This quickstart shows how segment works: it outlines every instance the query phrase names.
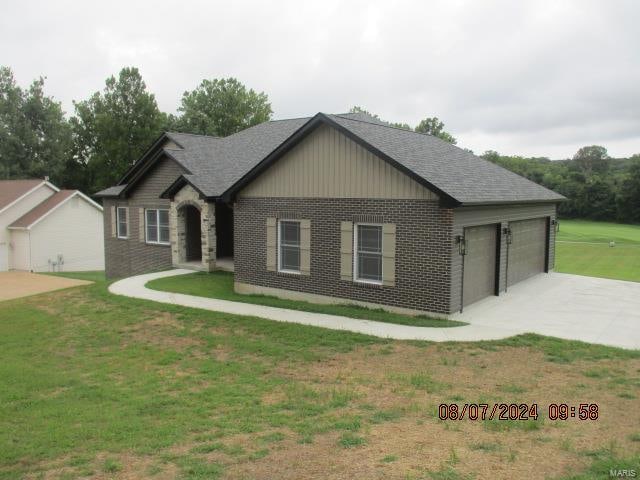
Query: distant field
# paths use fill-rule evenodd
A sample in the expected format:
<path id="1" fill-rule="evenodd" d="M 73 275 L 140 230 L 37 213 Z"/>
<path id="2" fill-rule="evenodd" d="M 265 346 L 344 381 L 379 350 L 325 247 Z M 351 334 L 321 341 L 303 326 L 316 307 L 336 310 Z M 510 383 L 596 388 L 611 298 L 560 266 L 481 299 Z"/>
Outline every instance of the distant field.
<path id="1" fill-rule="evenodd" d="M 633 281 L 640 281 L 640 226 L 578 220 L 561 220 L 556 247 L 556 271 L 566 273 Z M 616 242 L 614 247 L 608 246 L 611 241 Z"/>

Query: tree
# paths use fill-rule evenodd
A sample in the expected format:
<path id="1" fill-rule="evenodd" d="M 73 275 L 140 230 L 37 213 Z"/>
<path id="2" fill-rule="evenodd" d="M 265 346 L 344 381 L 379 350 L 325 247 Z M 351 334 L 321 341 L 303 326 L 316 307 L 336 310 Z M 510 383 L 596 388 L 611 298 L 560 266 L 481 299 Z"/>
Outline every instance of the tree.
<path id="1" fill-rule="evenodd" d="M 640 153 L 631 157 L 627 170 L 621 183 L 619 194 L 617 199 L 618 213 L 618 219 L 625 222 L 634 223 L 640 223 Z"/>
<path id="2" fill-rule="evenodd" d="M 148 92 L 145 84 L 137 68 L 129 67 L 121 70 L 117 79 L 113 76 L 109 77 L 103 92 L 96 92 L 86 101 L 74 102 L 75 115 L 71 120 L 74 136 L 74 156 L 69 165 L 70 174 L 75 173 L 75 182 L 91 193 L 114 184 L 161 133 L 168 118 L 159 111 L 154 95 Z"/>
<path id="3" fill-rule="evenodd" d="M 44 88 L 45 79 L 41 77 L 33 81 L 28 89 L 24 90 L 17 86 L 12 71 L 7 67 L 0 67 L 0 178 L 32 178 L 48 176 L 55 182 L 64 185 L 64 166 L 69 154 L 71 143 L 71 131 L 60 103 L 45 95 Z"/>
<path id="4" fill-rule="evenodd" d="M 436 117 L 428 117 L 423 120 L 416 126 L 415 131 L 419 133 L 429 134 L 430 135 L 435 136 L 443 140 L 455 145 L 457 141 L 453 136 L 444 130 L 444 123 Z"/>
<path id="5" fill-rule="evenodd" d="M 185 132 L 217 136 L 227 136 L 257 124 L 270 120 L 272 113 L 271 105 L 267 95 L 263 92 L 258 93 L 251 89 L 247 90 L 245 86 L 235 78 L 203 80 L 197 88 L 190 92 L 184 92 L 179 110 L 182 114 L 177 123 L 177 127 Z"/>
<path id="6" fill-rule="evenodd" d="M 609 157 L 606 148 L 594 145 L 580 148 L 573 158 L 576 164 L 587 178 L 588 178 L 595 174 L 605 174 L 609 167 Z"/>
<path id="7" fill-rule="evenodd" d="M 368 111 L 365 109 L 359 106 L 353 106 L 349 111 L 349 113 L 356 114 L 354 113 L 359 113 L 367 115 L 374 118 L 374 119 L 382 121 L 378 115 L 377 114 L 373 114 Z M 386 123 L 388 122 L 384 122 L 382 123 Z"/>

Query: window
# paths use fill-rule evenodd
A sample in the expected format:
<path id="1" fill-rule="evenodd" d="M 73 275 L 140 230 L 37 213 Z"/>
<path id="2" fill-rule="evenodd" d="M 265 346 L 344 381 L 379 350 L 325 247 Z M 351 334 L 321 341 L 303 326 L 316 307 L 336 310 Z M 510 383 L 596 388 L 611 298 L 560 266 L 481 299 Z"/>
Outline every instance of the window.
<path id="1" fill-rule="evenodd" d="M 355 280 L 364 282 L 382 284 L 382 225 L 360 224 L 356 225 L 355 246 Z"/>
<path id="2" fill-rule="evenodd" d="M 283 220 L 279 221 L 278 236 L 278 270 L 283 272 L 300 273 L 300 221 L 291 221 Z"/>
<path id="3" fill-rule="evenodd" d="M 128 239 L 128 207 L 117 207 L 117 237 L 123 239 Z"/>
<path id="4" fill-rule="evenodd" d="M 170 243 L 169 232 L 169 217 L 168 210 L 151 209 L 147 209 L 145 213 L 146 215 L 146 242 L 153 244 L 163 244 L 167 245 Z"/>

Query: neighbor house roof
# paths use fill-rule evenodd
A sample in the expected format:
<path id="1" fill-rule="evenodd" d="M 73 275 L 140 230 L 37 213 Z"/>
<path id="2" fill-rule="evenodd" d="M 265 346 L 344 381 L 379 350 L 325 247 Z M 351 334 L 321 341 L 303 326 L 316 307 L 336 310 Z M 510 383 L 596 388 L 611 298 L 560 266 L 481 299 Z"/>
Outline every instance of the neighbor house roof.
<path id="1" fill-rule="evenodd" d="M 79 196 L 96 208 L 102 211 L 102 207 L 77 190 L 61 190 L 49 197 L 9 225 L 8 228 L 13 229 L 28 229 L 59 207 L 66 201 L 75 196 Z"/>
<path id="2" fill-rule="evenodd" d="M 319 125 L 328 124 L 435 192 L 450 203 L 458 205 L 540 202 L 555 202 L 564 200 L 563 196 L 436 137 L 390 126 L 380 120 L 363 113 L 330 115 L 320 113 L 313 117 L 265 122 L 224 138 L 168 132 L 153 145 L 160 146 L 163 138 L 171 140 L 178 148 L 163 148 L 162 152 L 181 165 L 187 171 L 162 196 L 170 196 L 186 183 L 190 184 L 205 197 L 213 198 L 232 195 L 258 175 Z M 120 185 L 98 192 L 102 196 L 119 196 L 134 184 L 134 180 L 144 172 L 144 163 L 153 157 L 147 153 L 123 178 Z M 158 158 L 158 150 L 153 155 Z"/>
<path id="3" fill-rule="evenodd" d="M 56 187 L 50 184 L 46 180 L 38 179 L 27 179 L 23 180 L 4 180 L 0 181 L 0 212 L 34 189 L 42 184 L 46 184 L 51 187 L 52 190 L 57 191 Z"/>

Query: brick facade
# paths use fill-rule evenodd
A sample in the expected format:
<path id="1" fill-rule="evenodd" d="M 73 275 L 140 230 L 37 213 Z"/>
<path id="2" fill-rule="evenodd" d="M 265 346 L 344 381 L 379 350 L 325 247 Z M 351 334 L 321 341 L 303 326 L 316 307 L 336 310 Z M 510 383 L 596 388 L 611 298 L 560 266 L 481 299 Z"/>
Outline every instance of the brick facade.
<path id="1" fill-rule="evenodd" d="M 177 163 L 165 157 L 159 161 L 155 167 L 144 176 L 126 199 L 115 199 L 105 198 L 103 202 L 104 212 L 105 256 L 106 278 L 116 278 L 172 268 L 172 257 L 170 245 L 163 245 L 147 244 L 144 240 L 144 221 L 140 223 L 140 211 L 146 208 L 170 209 L 170 200 L 159 198 L 162 192 L 172 184 L 184 171 Z M 112 234 L 112 221 L 111 216 L 112 206 L 121 206 L 129 208 L 129 239 L 120 239 Z"/>
<path id="2" fill-rule="evenodd" d="M 452 247 L 453 211 L 441 208 L 436 201 L 422 200 L 327 199 L 282 198 L 240 198 L 234 207 L 235 281 L 266 287 L 277 288 L 437 313 L 450 313 L 450 254 Z M 374 218 L 377 223 L 392 223 L 396 225 L 396 281 L 394 287 L 363 284 L 340 279 L 340 221 L 367 221 Z M 309 277 L 266 271 L 266 217 L 310 219 L 311 225 L 311 264 Z"/>

